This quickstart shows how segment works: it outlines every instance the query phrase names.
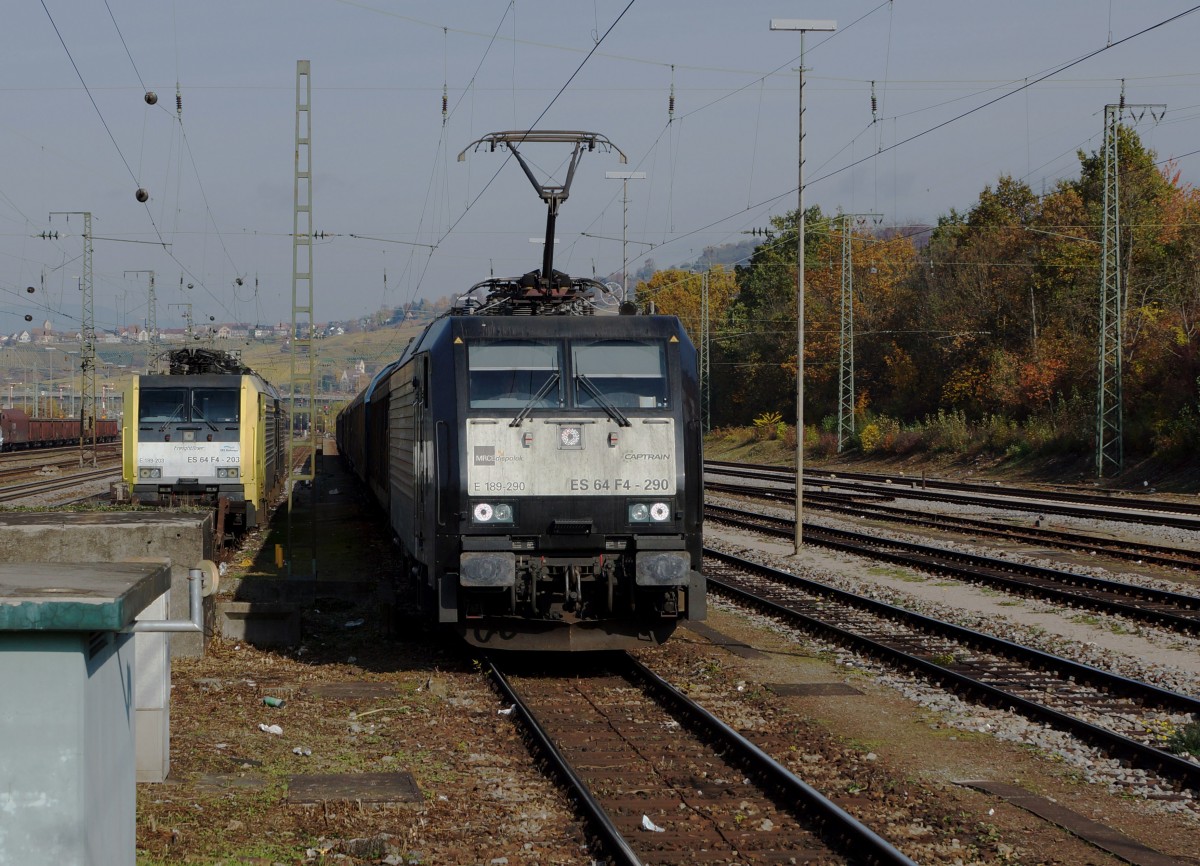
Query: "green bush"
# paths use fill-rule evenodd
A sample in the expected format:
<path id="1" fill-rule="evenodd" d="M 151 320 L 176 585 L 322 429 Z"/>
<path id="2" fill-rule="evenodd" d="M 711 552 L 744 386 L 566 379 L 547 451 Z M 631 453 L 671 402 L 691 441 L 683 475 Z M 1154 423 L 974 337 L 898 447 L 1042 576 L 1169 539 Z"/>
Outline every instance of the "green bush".
<path id="1" fill-rule="evenodd" d="M 937 452 L 965 453 L 971 449 L 975 439 L 971 426 L 968 422 L 965 413 L 959 410 L 946 411 L 940 408 L 936 416 L 926 416 L 924 424 L 930 449 Z"/>
<path id="2" fill-rule="evenodd" d="M 870 454 L 878 452 L 883 445 L 884 435 L 878 424 L 873 422 L 863 427 L 859 434 L 859 442 L 861 450 L 865 454 Z"/>
<path id="3" fill-rule="evenodd" d="M 1173 460 L 1193 457 L 1200 448 L 1200 412 L 1192 405 L 1185 405 L 1174 419 L 1157 422 L 1154 426 L 1153 443 L 1154 455 Z"/>
<path id="4" fill-rule="evenodd" d="M 783 424 L 782 417 L 779 412 L 772 411 L 762 413 L 754 419 L 755 436 L 760 441 L 770 440 L 780 438 L 786 425 Z"/>

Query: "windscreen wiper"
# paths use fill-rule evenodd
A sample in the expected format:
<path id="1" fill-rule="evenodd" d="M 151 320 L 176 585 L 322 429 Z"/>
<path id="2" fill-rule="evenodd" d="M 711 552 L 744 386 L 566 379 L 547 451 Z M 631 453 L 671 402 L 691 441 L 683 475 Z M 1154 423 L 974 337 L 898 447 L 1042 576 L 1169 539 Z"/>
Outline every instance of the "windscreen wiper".
<path id="1" fill-rule="evenodd" d="M 193 405 L 193 415 L 197 417 L 210 427 L 214 432 L 220 431 L 217 425 L 207 419 L 203 412 L 197 406 Z"/>
<path id="2" fill-rule="evenodd" d="M 623 415 L 617 407 L 607 399 L 585 374 L 576 372 L 576 378 L 584 388 L 606 412 L 612 420 L 616 421 L 620 427 L 628 427 L 632 424 L 627 417 Z"/>
<path id="3" fill-rule="evenodd" d="M 556 371 L 524 406 L 518 414 L 509 424 L 510 427 L 519 427 L 522 421 L 543 398 L 548 394 L 550 390 L 559 380 L 560 374 Z"/>
<path id="4" fill-rule="evenodd" d="M 162 424 L 159 429 L 159 433 L 166 430 L 168 425 L 174 421 L 181 412 L 184 404 L 180 403 L 176 407 L 170 416 Z"/>

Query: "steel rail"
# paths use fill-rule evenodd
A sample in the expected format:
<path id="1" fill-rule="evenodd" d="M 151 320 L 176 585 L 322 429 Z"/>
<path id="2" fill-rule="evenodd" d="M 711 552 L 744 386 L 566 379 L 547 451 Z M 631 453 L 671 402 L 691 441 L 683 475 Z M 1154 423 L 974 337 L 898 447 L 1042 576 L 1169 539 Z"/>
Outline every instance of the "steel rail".
<path id="1" fill-rule="evenodd" d="M 119 477 L 119 468 L 115 474 L 113 466 L 71 475 L 51 481 L 44 479 L 26 484 L 7 486 L 0 489 L 0 501 L 6 502 L 74 486 L 86 482 L 100 480 L 110 477 Z"/>
<path id="2" fill-rule="evenodd" d="M 882 497 L 857 497 L 850 500 L 842 494 L 816 493 L 808 491 L 804 499 L 813 509 L 909 525 L 928 527 L 964 534 L 974 534 L 1049 545 L 1071 550 L 1092 550 L 1109 557 L 1137 562 L 1200 571 L 1200 550 L 1177 548 L 1136 541 L 1123 542 L 1116 539 L 1079 533 L 1013 525 L 992 521 L 884 505 Z M 719 482 L 705 485 L 705 490 L 787 502 L 795 501 L 790 494 Z"/>
<path id="3" fill-rule="evenodd" d="M 586 819 L 597 834 L 606 850 L 616 863 L 632 866 L 644 866 L 643 862 L 633 850 L 586 785 L 578 775 L 493 660 L 488 658 L 487 662 L 494 685 L 514 707 L 540 754 L 553 768 L 583 810 Z"/>
<path id="4" fill-rule="evenodd" d="M 1168 503 L 1156 499 L 1153 504 L 1137 503 L 1126 500 L 1105 502 L 1096 498 L 1067 499 L 1049 492 L 1010 489 L 974 485 L 969 492 L 953 493 L 947 482 L 940 491 L 917 487 L 913 478 L 904 478 L 895 483 L 878 479 L 849 480 L 841 473 L 836 474 L 811 482 L 822 486 L 889 494 L 896 497 L 1000 509 L 1055 514 L 1085 519 L 1141 524 L 1200 531 L 1200 509 L 1180 503 Z M 706 463 L 706 473 L 773 480 L 794 490 L 794 482 L 780 472 L 779 468 L 746 471 L 742 468 L 724 468 Z M 1088 502 L 1075 506 L 1058 502 Z"/>
<path id="5" fill-rule="evenodd" d="M 914 862 L 889 843 L 860 822 L 699 704 L 688 697 L 632 656 L 626 656 L 637 675 L 680 714 L 689 718 L 702 734 L 730 747 L 744 764 L 767 779 L 772 786 L 799 803 L 799 811 L 812 810 L 806 814 L 822 825 L 853 854 L 875 864 L 892 864 L 908 866 Z"/>
<path id="6" fill-rule="evenodd" d="M 1080 605 L 1185 631 L 1200 631 L 1200 597 L 1172 592 L 958 551 L 873 536 L 806 523 L 806 535 L 812 543 L 832 549 L 999 586 L 1023 594 L 1036 594 L 1070 605 Z M 705 509 L 706 516 L 741 528 L 784 537 L 791 521 L 720 506 L 710 506 Z M 1128 601 L 1115 600 L 1065 588 L 1070 586 L 1093 592 L 1138 599 L 1146 603 L 1176 609 L 1164 610 L 1139 606 Z M 1036 581 L 1021 580 L 1019 574 Z"/>
<path id="7" fill-rule="evenodd" d="M 919 672 L 931 678 L 961 688 L 995 707 L 1013 709 L 1021 714 L 1067 732 L 1113 756 L 1200 790 L 1200 765 L 987 684 L 926 659 L 919 658 L 729 583 L 707 572 L 708 586 L 750 605 L 822 633 L 867 654 Z M 1144 689 L 1144 694 L 1155 703 L 1171 701 L 1174 709 L 1194 712 L 1200 701 L 1022 646 L 854 594 L 733 555 L 705 548 L 704 555 L 717 561 L 895 620 L 910 623 L 923 630 L 959 635 L 963 641 L 1001 655 L 1020 652 L 1031 664 L 1054 665 L 1053 669 L 1088 678 L 1094 684 L 1110 681 L 1116 689 Z"/>
<path id="8" fill-rule="evenodd" d="M 833 848 L 853 856 L 853 860 L 882 866 L 915 866 L 914 862 L 881 837 L 776 761 L 758 747 L 629 654 L 616 655 L 626 667 L 623 676 L 644 681 L 653 698 L 675 715 L 683 717 L 696 735 L 705 740 L 728 748 L 746 769 L 766 780 L 772 795 L 784 797 L 793 814 L 821 827 L 823 840 Z M 624 863 L 639 864 L 643 862 L 608 817 L 603 808 L 573 769 L 534 714 L 522 700 L 494 662 L 489 659 L 488 664 L 497 688 L 515 707 L 538 749 L 567 784 L 606 844 L 613 845 Z"/>
<path id="9" fill-rule="evenodd" d="M 919 482 L 924 490 L 936 489 L 1018 497 L 1126 508 L 1137 511 L 1153 511 L 1200 516 L 1200 504 L 1145 498 L 1120 492 L 1100 491 L 1093 493 L 1011 486 L 995 483 L 965 482 L 923 477 L 917 480 L 913 476 L 820 469 L 806 469 L 806 474 L 823 481 L 850 480 L 887 485 L 908 487 Z M 780 476 L 782 480 L 792 481 L 795 473 L 790 467 L 766 464 L 752 464 L 729 461 L 707 460 L 704 466 L 718 472 L 749 470 Z"/>

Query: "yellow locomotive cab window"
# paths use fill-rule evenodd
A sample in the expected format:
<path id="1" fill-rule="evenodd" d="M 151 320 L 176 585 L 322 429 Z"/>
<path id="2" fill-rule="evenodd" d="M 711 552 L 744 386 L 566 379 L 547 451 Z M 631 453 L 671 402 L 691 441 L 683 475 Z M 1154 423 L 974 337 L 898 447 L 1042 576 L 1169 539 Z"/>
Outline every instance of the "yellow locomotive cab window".
<path id="1" fill-rule="evenodd" d="M 206 420 L 213 423 L 230 423 L 237 422 L 239 418 L 239 411 L 240 391 L 235 389 L 207 389 L 197 388 L 193 390 L 192 401 L 192 419 L 197 420 Z"/>
<path id="2" fill-rule="evenodd" d="M 164 423 L 187 420 L 186 403 L 187 390 L 182 388 L 144 388 L 140 389 L 138 420 L 143 423 Z"/>

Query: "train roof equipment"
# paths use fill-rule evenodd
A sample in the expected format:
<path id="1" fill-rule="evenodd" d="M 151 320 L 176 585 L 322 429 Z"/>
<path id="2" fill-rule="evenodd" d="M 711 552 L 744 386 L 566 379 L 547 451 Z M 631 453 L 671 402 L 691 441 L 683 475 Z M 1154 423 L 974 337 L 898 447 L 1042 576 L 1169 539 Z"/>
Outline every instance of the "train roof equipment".
<path id="1" fill-rule="evenodd" d="M 596 311 L 595 293 L 612 297 L 612 291 L 601 282 L 586 278 L 574 278 L 553 268 L 553 251 L 556 219 L 561 204 L 567 200 L 576 169 L 584 150 L 593 151 L 616 152 L 622 164 L 627 163 L 627 156 L 601 133 L 573 130 L 514 130 L 489 133 L 466 147 L 458 156 L 458 161 L 464 161 L 468 152 L 486 146 L 493 152 L 499 146 L 511 152 L 548 208 L 542 267 L 540 271 L 531 271 L 518 278 L 494 278 L 476 284 L 461 297 L 452 311 L 457 314 L 526 315 L 562 314 L 586 315 Z M 571 144 L 573 148 L 565 180 L 561 185 L 540 182 L 517 147 L 529 143 Z M 486 288 L 488 292 L 482 301 L 473 296 L 477 291 Z"/>
<path id="2" fill-rule="evenodd" d="M 243 375 L 252 374 L 255 372 L 243 363 L 238 355 L 227 351 L 201 348 L 182 348 L 166 353 L 169 375 L 189 375 L 222 374 Z"/>

